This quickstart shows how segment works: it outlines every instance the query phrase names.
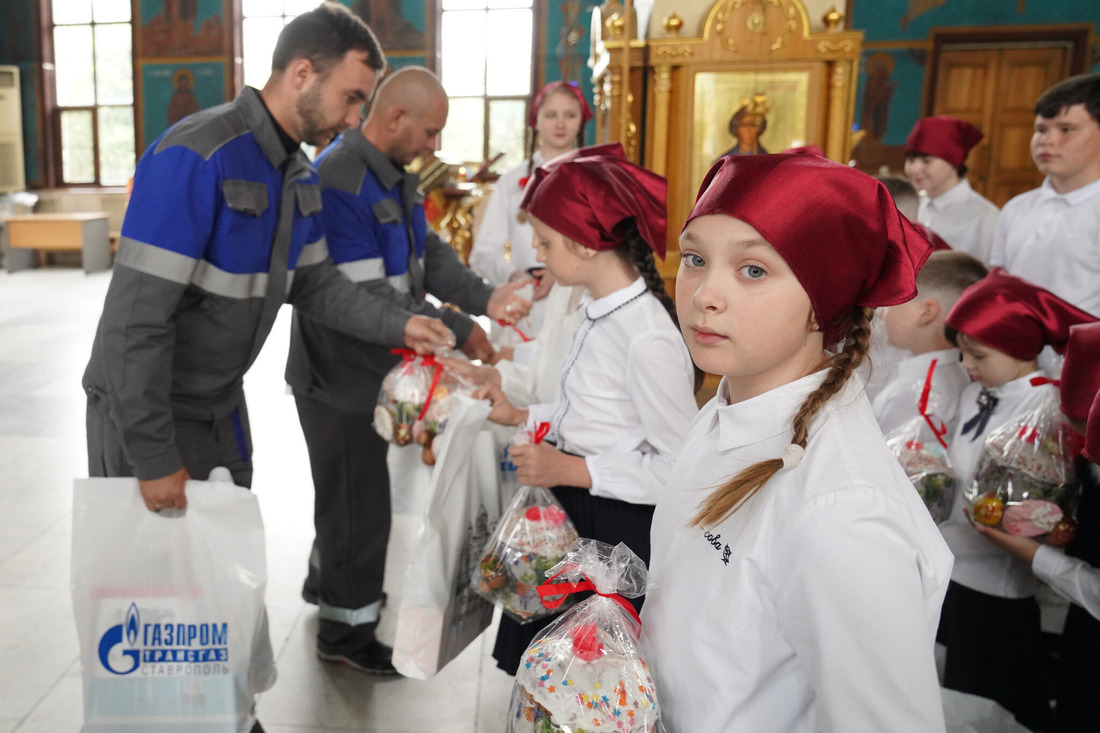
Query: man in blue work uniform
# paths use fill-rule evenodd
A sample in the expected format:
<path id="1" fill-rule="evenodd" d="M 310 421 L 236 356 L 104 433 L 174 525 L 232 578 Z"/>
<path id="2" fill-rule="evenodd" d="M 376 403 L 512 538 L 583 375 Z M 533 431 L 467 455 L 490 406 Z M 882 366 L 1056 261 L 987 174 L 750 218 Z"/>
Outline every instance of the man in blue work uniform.
<path id="1" fill-rule="evenodd" d="M 373 674 L 394 674 L 390 648 L 376 640 L 391 512 L 386 443 L 371 428 L 373 412 L 384 375 L 401 360 L 387 348 L 351 338 L 300 309 L 295 310 L 286 376 L 293 389 L 310 456 L 315 488 L 315 542 L 303 596 L 318 603 L 320 619 L 317 644 L 319 658 Z M 508 283 L 493 289 L 460 262 L 453 250 L 428 229 L 417 177 L 404 167 L 422 155 L 432 153 L 448 115 L 448 97 L 436 77 L 427 68 L 411 67 L 398 70 L 381 84 L 361 129 L 350 128 L 318 158 L 326 235 L 333 262 L 364 290 L 395 305 L 394 319 L 411 312 L 440 318 L 451 328 L 468 357 L 485 359 L 493 353 L 485 332 L 465 315 L 433 307 L 424 297 L 427 293 L 472 313 L 513 320 L 531 306 L 513 295 L 525 282 Z M 379 321 L 380 332 L 390 329 L 388 322 Z"/>
<path id="2" fill-rule="evenodd" d="M 242 380 L 269 333 L 280 305 L 286 301 L 351 334 L 430 352 L 453 342 L 453 334 L 440 320 L 424 316 L 392 317 L 395 306 L 358 288 L 331 264 L 320 219 L 321 197 L 315 172 L 299 146 L 302 141 L 321 146 L 359 119 L 361 106 L 370 97 L 385 59 L 369 27 L 337 3 L 325 3 L 286 25 L 273 53 L 272 74 L 262 90 L 246 88 L 235 101 L 185 118 L 152 144 L 137 167 L 114 270 L 83 384 L 88 396 L 89 473 L 93 476 L 136 476 L 148 510 L 185 509 L 184 482 L 192 476 L 205 480 L 213 466 L 227 466 L 237 484 L 249 486 L 252 472 L 250 436 Z"/>

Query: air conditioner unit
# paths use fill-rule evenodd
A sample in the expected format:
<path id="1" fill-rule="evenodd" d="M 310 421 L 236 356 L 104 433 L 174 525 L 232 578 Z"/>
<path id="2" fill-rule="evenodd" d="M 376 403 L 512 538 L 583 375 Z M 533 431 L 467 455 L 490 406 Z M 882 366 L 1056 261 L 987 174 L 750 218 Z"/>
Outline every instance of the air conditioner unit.
<path id="1" fill-rule="evenodd" d="M 26 186 L 25 177 L 19 68 L 15 66 L 0 66 L 0 193 L 7 193 L 24 190 Z"/>

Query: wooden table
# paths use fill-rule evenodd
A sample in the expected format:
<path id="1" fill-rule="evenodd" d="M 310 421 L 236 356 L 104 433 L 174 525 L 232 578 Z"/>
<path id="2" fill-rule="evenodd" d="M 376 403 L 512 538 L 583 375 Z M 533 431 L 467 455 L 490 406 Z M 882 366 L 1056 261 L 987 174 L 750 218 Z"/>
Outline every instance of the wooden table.
<path id="1" fill-rule="evenodd" d="M 10 272 L 34 267 L 33 252 L 45 253 L 51 251 L 82 251 L 82 261 L 85 272 L 95 272 L 108 269 L 111 265 L 108 214 L 104 212 L 83 213 L 39 213 L 8 216 L 0 218 L 6 224 L 7 230 L 8 251 L 6 259 L 6 269 Z"/>

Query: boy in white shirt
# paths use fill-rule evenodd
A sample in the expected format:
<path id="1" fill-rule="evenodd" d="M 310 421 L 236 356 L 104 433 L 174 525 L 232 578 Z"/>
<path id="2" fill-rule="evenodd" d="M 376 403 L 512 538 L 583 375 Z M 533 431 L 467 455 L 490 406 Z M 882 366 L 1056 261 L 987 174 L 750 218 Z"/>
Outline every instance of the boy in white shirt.
<path id="1" fill-rule="evenodd" d="M 953 435 L 958 413 L 958 399 L 971 380 L 960 362 L 959 352 L 946 338 L 944 330 L 946 316 L 965 290 L 985 276 L 988 270 L 978 259 L 964 252 L 938 251 L 932 254 L 917 276 L 918 297 L 905 303 L 884 309 L 884 320 L 887 343 L 906 352 L 894 371 L 894 376 L 873 399 L 874 414 L 883 432 L 887 434 L 921 414 L 920 405 L 927 384 L 928 388 L 926 410 L 946 436 Z"/>
<path id="2" fill-rule="evenodd" d="M 1024 563 L 998 550 L 974 530 L 964 511 L 967 504 L 960 489 L 948 518 L 939 528 L 956 559 L 943 607 L 937 640 L 948 647 L 942 686 L 992 699 L 1014 714 L 1021 724 L 1033 730 L 1048 730 L 1052 716 L 1045 692 L 1048 686 L 1042 674 L 1044 657 L 1034 575 Z M 1041 288 L 996 268 L 964 293 L 947 317 L 948 336 L 958 347 L 974 383 L 965 389 L 959 403 L 960 421 L 947 450 L 962 487 L 966 487 L 975 476 L 987 435 L 1049 399 L 1052 386 L 1034 379 L 1048 376 L 1038 369 L 1038 354 L 1047 344 L 1062 352 L 1071 326 L 1096 321 L 1091 316 Z"/>
<path id="3" fill-rule="evenodd" d="M 918 120 L 905 143 L 905 173 L 922 195 L 916 220 L 942 237 L 953 249 L 967 252 L 988 263 L 998 215 L 997 206 L 972 189 L 966 177 L 966 158 L 970 150 L 984 137 L 982 132 L 968 122 L 945 116 L 934 116 Z"/>
<path id="4" fill-rule="evenodd" d="M 1088 74 L 1068 78 L 1045 91 L 1035 105 L 1035 125 L 1030 147 L 1035 165 L 1046 177 L 1041 187 L 1012 198 L 1004 207 L 998 219 L 990 265 L 1004 267 L 1008 272 L 1025 277 L 1093 315 L 1100 316 L 1100 121 L 1100 74 Z"/>

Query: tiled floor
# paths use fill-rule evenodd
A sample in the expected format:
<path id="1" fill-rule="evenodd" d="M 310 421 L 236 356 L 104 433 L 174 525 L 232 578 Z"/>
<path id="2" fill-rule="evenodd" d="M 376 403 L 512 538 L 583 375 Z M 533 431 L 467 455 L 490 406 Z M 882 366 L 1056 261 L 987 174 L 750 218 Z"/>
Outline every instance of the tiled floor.
<path id="1" fill-rule="evenodd" d="M 87 475 L 84 436 L 84 399 L 79 383 L 110 277 L 109 273 L 87 275 L 77 268 L 52 267 L 0 276 L 0 733 L 77 732 L 82 724 L 82 678 L 69 587 L 72 479 Z M 437 676 L 427 682 L 405 679 L 380 680 L 318 661 L 312 649 L 318 614 L 298 596 L 312 536 L 312 488 L 305 450 L 291 397 L 285 394 L 282 373 L 286 349 L 289 309 L 284 309 L 269 341 L 246 381 L 256 449 L 254 487 L 259 498 L 266 528 L 269 578 L 267 600 L 279 676 L 274 688 L 259 698 L 259 718 L 269 733 L 317 733 L 323 731 L 498 733 L 502 731 L 512 679 L 496 669 L 487 651 L 492 642 L 492 628 Z M 409 545 L 418 529 L 418 514 L 425 502 L 422 481 L 416 490 L 395 490 L 395 522 L 386 581 L 390 609 L 396 608 Z M 380 636 L 392 639 L 394 614 L 384 610 Z"/>

